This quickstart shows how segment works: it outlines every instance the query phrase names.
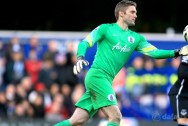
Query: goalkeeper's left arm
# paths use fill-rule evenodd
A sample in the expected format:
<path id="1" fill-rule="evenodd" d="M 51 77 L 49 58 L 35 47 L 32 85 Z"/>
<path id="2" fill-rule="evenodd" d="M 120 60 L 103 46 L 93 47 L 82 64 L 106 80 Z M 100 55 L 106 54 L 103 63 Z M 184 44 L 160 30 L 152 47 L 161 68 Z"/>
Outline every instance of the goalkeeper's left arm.
<path id="1" fill-rule="evenodd" d="M 143 36 L 140 35 L 140 42 L 137 47 L 136 50 L 136 51 L 140 51 L 139 52 L 149 56 L 156 59 L 163 59 L 176 57 L 181 56 L 188 55 L 188 45 L 176 50 L 166 50 L 158 49 L 154 46 L 148 42 L 146 40 Z"/>
<path id="2" fill-rule="evenodd" d="M 188 55 L 188 45 L 182 47 L 182 48 L 174 50 L 164 50 L 158 49 L 154 46 L 152 45 L 148 45 L 150 46 L 145 47 L 140 50 L 137 50 L 140 52 L 153 58 L 158 59 L 173 58 L 173 57 L 184 56 Z"/>

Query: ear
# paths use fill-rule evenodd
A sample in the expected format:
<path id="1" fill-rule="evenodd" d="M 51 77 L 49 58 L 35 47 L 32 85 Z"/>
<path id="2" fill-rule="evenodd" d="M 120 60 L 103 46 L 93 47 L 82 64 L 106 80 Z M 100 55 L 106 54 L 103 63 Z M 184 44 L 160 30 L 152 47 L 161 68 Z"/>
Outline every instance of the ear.
<path id="1" fill-rule="evenodd" d="M 125 13 L 123 11 L 119 11 L 119 17 L 123 17 Z"/>

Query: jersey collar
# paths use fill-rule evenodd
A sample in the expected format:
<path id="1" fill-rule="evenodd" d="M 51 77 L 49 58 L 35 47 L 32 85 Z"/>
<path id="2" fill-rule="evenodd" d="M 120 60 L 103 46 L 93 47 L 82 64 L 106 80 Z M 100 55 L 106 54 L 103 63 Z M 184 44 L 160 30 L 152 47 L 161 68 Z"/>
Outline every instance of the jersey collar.
<path id="1" fill-rule="evenodd" d="M 114 23 L 115 25 L 120 31 L 125 32 L 129 30 L 128 28 L 125 30 L 124 30 L 116 23 Z"/>

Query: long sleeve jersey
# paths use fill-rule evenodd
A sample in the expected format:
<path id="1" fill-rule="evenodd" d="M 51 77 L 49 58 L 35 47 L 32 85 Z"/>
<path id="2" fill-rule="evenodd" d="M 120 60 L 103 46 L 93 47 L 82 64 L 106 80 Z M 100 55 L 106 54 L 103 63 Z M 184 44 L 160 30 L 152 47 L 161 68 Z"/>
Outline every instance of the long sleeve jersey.
<path id="1" fill-rule="evenodd" d="M 158 49 L 154 46 L 148 42 L 146 40 L 142 35 L 135 32 L 129 29 L 125 30 L 124 30 L 116 23 L 113 23 L 109 24 L 103 24 L 99 26 L 89 33 L 89 35 L 79 43 L 77 54 L 77 57 L 81 56 L 85 56 L 85 54 L 88 48 L 92 47 L 96 42 L 97 44 L 97 51 L 92 65 L 91 68 L 95 68 L 104 70 L 107 73 L 113 77 L 118 73 L 120 69 L 124 66 L 133 52 L 136 51 L 157 59 L 170 58 L 175 56 L 174 50 L 164 50 Z"/>

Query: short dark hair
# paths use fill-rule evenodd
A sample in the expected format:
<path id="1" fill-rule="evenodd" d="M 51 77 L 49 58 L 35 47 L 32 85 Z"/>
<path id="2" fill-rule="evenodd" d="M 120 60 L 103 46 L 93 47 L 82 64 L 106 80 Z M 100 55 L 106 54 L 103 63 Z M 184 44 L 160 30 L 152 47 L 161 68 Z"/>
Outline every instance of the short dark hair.
<path id="1" fill-rule="evenodd" d="M 125 9 L 129 6 L 133 6 L 137 7 L 137 4 L 135 2 L 127 0 L 123 0 L 118 3 L 117 4 L 115 8 L 115 17 L 117 21 L 119 16 L 119 11 L 123 11 Z"/>

